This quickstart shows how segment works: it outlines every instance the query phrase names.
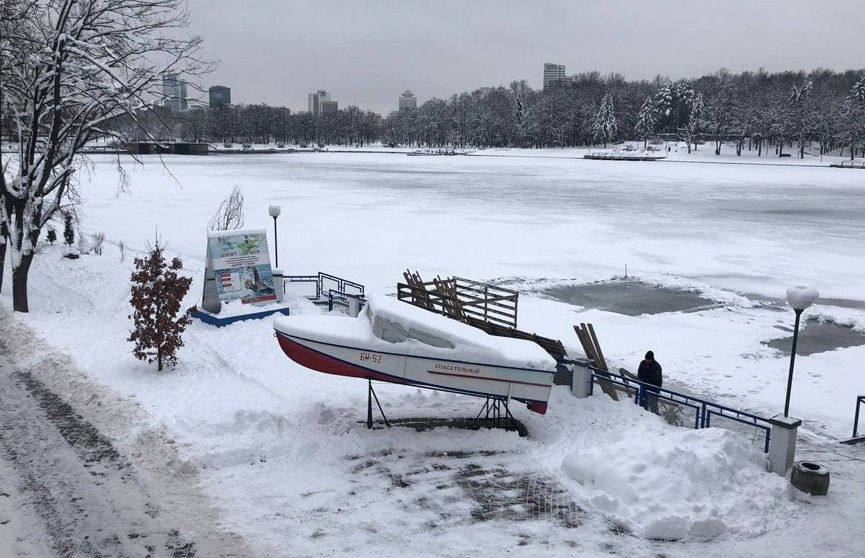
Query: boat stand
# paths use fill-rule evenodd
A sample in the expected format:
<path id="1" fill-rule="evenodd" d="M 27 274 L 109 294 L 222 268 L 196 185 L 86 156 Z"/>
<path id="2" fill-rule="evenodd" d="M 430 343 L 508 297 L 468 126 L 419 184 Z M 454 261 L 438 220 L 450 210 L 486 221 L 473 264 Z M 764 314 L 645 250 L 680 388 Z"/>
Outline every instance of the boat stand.
<path id="1" fill-rule="evenodd" d="M 517 422 L 510 412 L 508 404 L 508 400 L 496 398 L 487 397 L 481 410 L 472 422 L 478 428 L 487 423 L 494 427 L 511 427 L 516 428 Z"/>
<path id="2" fill-rule="evenodd" d="M 371 383 L 371 379 L 368 379 L 369 384 L 368 393 L 368 402 L 367 427 L 368 429 L 372 429 L 373 425 L 372 412 L 372 400 L 374 399 L 383 418 L 385 424 L 389 429 L 391 426 L 387 419 L 380 403 L 375 393 Z"/>

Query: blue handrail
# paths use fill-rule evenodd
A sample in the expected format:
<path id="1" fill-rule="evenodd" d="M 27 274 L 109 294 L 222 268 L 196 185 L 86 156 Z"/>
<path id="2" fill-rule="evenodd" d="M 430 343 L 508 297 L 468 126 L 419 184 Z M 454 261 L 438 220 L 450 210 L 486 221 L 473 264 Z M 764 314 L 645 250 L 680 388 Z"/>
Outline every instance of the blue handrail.
<path id="1" fill-rule="evenodd" d="M 763 451 L 768 453 L 771 433 L 771 422 L 767 419 L 758 415 L 704 400 L 696 397 L 646 383 L 622 376 L 615 376 L 590 364 L 578 361 L 570 361 L 569 363 L 587 367 L 591 370 L 589 390 L 589 395 L 593 394 L 596 379 L 618 385 L 627 391 L 634 390 L 634 403 L 639 404 L 647 387 L 651 390 L 650 395 L 662 401 L 667 401 L 679 406 L 687 407 L 694 410 L 695 418 L 693 428 L 698 429 L 712 427 L 712 417 L 715 416 L 743 424 L 762 432 L 764 436 Z M 857 404 L 857 422 L 859 408 L 858 404 L 865 401 L 865 396 L 861 396 Z"/>

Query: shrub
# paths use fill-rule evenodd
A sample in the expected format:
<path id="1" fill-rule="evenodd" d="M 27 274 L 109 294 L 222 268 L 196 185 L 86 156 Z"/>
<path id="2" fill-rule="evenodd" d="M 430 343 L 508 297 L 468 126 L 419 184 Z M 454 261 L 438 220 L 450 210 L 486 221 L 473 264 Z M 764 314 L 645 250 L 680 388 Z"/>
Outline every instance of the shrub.
<path id="1" fill-rule="evenodd" d="M 102 245 L 105 239 L 105 234 L 100 232 L 91 235 L 92 244 L 92 248 L 93 252 L 97 255 L 102 255 Z"/>
<path id="2" fill-rule="evenodd" d="M 75 234 L 73 224 L 73 217 L 71 213 L 67 212 L 63 213 L 64 219 L 64 232 L 63 232 L 65 244 L 70 247 L 72 247 L 75 241 Z"/>
<path id="3" fill-rule="evenodd" d="M 57 237 L 56 232 L 54 228 L 49 227 L 48 229 L 46 238 L 48 242 L 52 245 L 57 239 Z"/>
<path id="4" fill-rule="evenodd" d="M 80 254 L 90 254 L 92 247 L 91 242 L 86 238 L 79 232 L 77 244 L 78 252 Z"/>
<path id="5" fill-rule="evenodd" d="M 182 269 L 182 261 L 176 257 L 169 264 L 164 257 L 164 248 L 158 241 L 145 258 L 135 258 L 134 262 L 135 270 L 132 274 L 131 302 L 134 312 L 128 317 L 134 321 L 134 328 L 127 340 L 136 343 L 132 353 L 137 359 L 151 363 L 155 361 L 160 372 L 164 366 L 173 367 L 177 362 L 176 354 L 179 348 L 183 346 L 182 333 L 191 321 L 190 310 L 177 317 L 183 298 L 190 288 L 193 279 L 179 276 L 177 272 Z"/>

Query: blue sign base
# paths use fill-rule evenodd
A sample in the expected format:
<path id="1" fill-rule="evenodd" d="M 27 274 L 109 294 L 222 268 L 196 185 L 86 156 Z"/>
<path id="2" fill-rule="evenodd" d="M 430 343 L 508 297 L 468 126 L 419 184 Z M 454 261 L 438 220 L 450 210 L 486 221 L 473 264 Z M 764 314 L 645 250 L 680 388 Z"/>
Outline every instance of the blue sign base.
<path id="1" fill-rule="evenodd" d="M 286 316 L 290 314 L 289 307 L 279 308 L 279 309 L 254 312 L 248 314 L 232 316 L 220 317 L 217 315 L 201 311 L 196 309 L 192 314 L 193 318 L 197 318 L 203 322 L 218 327 L 222 327 L 240 321 L 259 319 L 278 313 Z"/>

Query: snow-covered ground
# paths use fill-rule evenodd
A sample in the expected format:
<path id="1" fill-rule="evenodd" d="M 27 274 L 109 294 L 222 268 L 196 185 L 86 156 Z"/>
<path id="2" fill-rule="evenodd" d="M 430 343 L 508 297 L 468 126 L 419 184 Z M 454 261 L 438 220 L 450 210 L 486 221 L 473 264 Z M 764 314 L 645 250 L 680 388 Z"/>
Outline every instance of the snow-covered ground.
<path id="1" fill-rule="evenodd" d="M 278 348 L 269 319 L 216 328 L 195 322 L 187 331 L 176 370 L 161 373 L 133 358 L 127 342 L 131 261 L 158 233 L 194 280 L 187 307 L 201 300 L 207 221 L 235 184 L 243 187 L 248 228 L 274 230 L 266 207 L 279 203 L 279 263 L 287 274 L 330 273 L 365 284 L 369 293 L 392 294 L 406 267 L 426 278 L 455 275 L 504 284 L 520 290 L 520 327 L 577 346 L 572 325 L 593 322 L 609 362 L 634 369 L 647 348 L 654 350 L 668 381 L 728 405 L 771 416 L 783 409 L 789 358 L 762 343 L 787 335 L 794 313 L 769 309 L 756 298 L 781 300 L 787 287 L 802 283 L 819 289 L 824 299 L 804 314 L 865 330 L 861 273 L 865 259 L 863 178 L 857 171 L 807 167 L 614 162 L 533 156 L 543 151 L 502 152 L 529 157 L 409 157 L 387 154 L 315 153 L 209 157 L 145 157 L 146 167 L 131 167 L 131 193 L 118 194 L 113 158 L 100 155 L 82 183 L 82 231 L 108 235 L 104 255 L 63 260 L 58 246 L 44 248 L 31 270 L 31 313 L 14 317 L 52 348 L 66 353 L 87 377 L 144 410 L 141 429 L 162 429 L 182 444 L 186 474 L 195 473 L 223 513 L 224 525 L 243 534 L 261 556 L 350 555 L 462 556 L 523 550 L 553 556 L 612 554 L 686 556 L 788 555 L 858 556 L 865 553 L 865 541 L 856 538 L 865 509 L 862 450 L 832 443 L 851 434 L 856 394 L 865 394 L 863 345 L 797 357 L 790 414 L 803 418 L 801 455 L 827 463 L 833 476 L 828 497 L 796 496 L 782 477 L 765 472 L 763 455 L 729 431 L 676 429 L 633 405 L 598 397 L 578 401 L 563 387 L 554 388 L 547 416 L 515 409 L 531 434 L 524 439 L 508 432 L 438 429 L 420 433 L 406 428 L 366 431 L 366 387 L 364 382 L 307 371 L 287 359 Z M 566 304 L 540 294 L 545 287 L 602 281 L 625 274 L 654 285 L 693 290 L 723 305 L 695 312 L 629 316 Z M 390 418 L 475 416 L 481 404 L 478 399 L 383 384 L 376 391 Z M 86 387 L 75 383 L 66 392 L 97 423 L 112 403 L 87 406 Z M 488 493 L 524 503 L 483 516 L 477 509 Z M 321 312 L 298 295 L 290 298 L 294 314 Z M 31 341 L 17 354 L 26 364 L 42 349 Z M 8 285 L 0 296 L 2 307 L 12 308 Z M 122 241 L 127 248 L 124 262 L 117 245 Z"/>

